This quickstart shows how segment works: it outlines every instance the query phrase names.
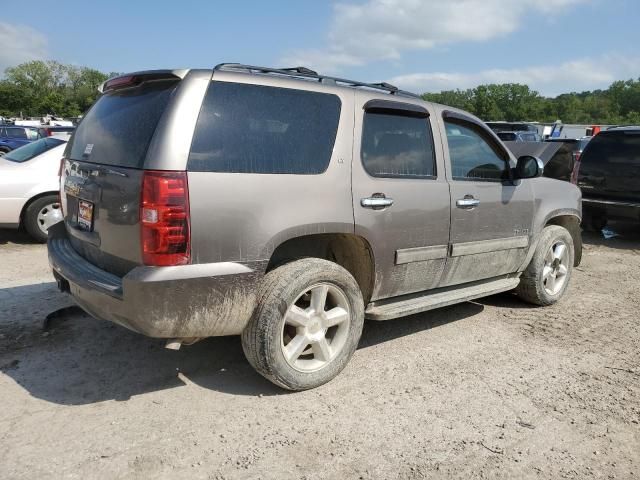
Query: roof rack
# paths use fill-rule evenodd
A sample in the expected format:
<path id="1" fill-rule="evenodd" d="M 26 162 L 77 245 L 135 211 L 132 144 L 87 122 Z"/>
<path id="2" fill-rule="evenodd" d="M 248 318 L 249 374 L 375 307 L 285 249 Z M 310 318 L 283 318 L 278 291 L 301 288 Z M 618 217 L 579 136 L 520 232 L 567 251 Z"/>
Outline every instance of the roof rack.
<path id="1" fill-rule="evenodd" d="M 298 78 L 316 80 L 323 83 L 341 84 L 354 87 L 360 87 L 388 92 L 390 94 L 404 96 L 421 99 L 422 97 L 414 93 L 402 90 L 395 86 L 385 82 L 377 83 L 369 83 L 328 76 L 318 74 L 317 72 L 305 67 L 277 68 L 255 66 L 233 63 L 223 63 L 214 67 L 214 70 L 225 71 L 243 71 L 251 73 L 257 72 L 258 73 L 273 74 Z"/>

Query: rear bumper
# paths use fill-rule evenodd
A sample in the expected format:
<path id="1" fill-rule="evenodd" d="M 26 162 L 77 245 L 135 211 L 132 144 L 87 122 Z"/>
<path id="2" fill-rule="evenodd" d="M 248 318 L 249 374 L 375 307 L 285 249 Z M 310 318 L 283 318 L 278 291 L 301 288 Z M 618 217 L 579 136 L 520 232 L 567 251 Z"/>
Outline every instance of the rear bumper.
<path id="1" fill-rule="evenodd" d="M 240 334 L 248 322 L 255 306 L 257 284 L 263 276 L 261 265 L 251 265 L 255 268 L 239 263 L 228 262 L 170 267 L 137 267 L 123 277 L 119 277 L 96 267 L 75 252 L 68 240 L 64 224 L 60 222 L 49 229 L 48 251 L 49 261 L 61 290 L 69 292 L 80 307 L 96 318 L 111 321 L 150 337 L 171 338 L 203 337 Z"/>

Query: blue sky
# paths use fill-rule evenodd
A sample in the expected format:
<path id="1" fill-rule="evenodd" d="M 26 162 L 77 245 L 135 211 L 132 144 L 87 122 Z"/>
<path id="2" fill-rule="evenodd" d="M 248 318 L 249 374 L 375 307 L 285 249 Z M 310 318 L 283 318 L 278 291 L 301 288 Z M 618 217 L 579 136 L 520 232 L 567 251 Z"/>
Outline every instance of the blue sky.
<path id="1" fill-rule="evenodd" d="M 5 2 L 0 19 L 0 70 L 30 59 L 51 59 L 95 68 L 108 72 L 173 67 L 209 67 L 223 61 L 279 66 L 306 65 L 323 72 L 369 81 L 388 81 L 418 92 L 471 87 L 481 83 L 524 82 L 546 95 L 606 87 L 615 79 L 640 78 L 640 0 L 340 0 L 335 2 L 275 0 L 265 2 L 236 0 L 231 2 L 185 0 L 178 2 L 112 0 L 108 2 L 31 0 L 27 9 L 21 2 Z"/>

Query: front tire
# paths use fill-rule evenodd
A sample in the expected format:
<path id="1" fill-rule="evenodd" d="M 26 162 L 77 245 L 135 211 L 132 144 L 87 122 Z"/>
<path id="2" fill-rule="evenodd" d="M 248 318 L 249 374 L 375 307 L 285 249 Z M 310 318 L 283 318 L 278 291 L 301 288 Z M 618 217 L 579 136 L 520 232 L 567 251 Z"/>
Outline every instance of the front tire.
<path id="1" fill-rule="evenodd" d="M 46 195 L 31 202 L 27 207 L 24 214 L 23 221 L 24 227 L 31 237 L 41 243 L 46 243 L 48 236 L 48 228 L 54 224 L 62 220 L 62 213 L 60 203 L 57 195 Z"/>
<path id="2" fill-rule="evenodd" d="M 267 273 L 259 290 L 257 306 L 250 322 L 242 333 L 242 346 L 248 361 L 259 373 L 272 382 L 286 389 L 298 391 L 317 387 L 331 380 L 343 370 L 357 347 L 362 331 L 364 320 L 364 304 L 360 288 L 351 274 L 339 265 L 322 259 L 308 258 L 288 263 Z"/>
<path id="3" fill-rule="evenodd" d="M 564 295 L 570 280 L 573 268 L 574 258 L 574 244 L 570 233 L 562 226 L 551 225 L 544 228 L 533 256 L 529 264 L 521 276 L 520 283 L 516 290 L 519 297 L 530 303 L 541 306 L 547 306 L 555 303 Z"/>

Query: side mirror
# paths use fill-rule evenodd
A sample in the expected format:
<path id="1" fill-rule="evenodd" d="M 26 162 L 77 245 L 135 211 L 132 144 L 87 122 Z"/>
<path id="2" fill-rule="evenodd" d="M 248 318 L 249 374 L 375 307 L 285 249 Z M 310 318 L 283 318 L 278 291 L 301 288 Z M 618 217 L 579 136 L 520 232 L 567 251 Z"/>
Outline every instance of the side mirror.
<path id="1" fill-rule="evenodd" d="M 514 170 L 514 175 L 515 179 L 525 179 L 536 178 L 542 176 L 544 169 L 544 165 L 541 159 L 529 155 L 525 155 L 518 158 L 516 166 Z"/>

